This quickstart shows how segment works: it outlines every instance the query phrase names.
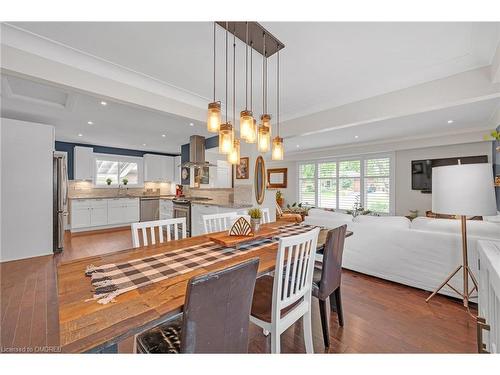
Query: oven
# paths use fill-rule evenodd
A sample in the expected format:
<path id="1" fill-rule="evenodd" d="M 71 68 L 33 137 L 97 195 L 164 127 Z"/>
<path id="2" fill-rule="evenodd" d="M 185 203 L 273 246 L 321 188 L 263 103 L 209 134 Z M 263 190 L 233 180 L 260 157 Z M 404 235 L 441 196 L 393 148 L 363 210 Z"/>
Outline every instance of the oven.
<path id="1" fill-rule="evenodd" d="M 171 202 L 173 202 L 173 217 L 176 218 L 185 218 L 186 220 L 186 225 L 187 237 L 191 237 L 191 204 L 189 200 L 183 199 L 175 199 Z"/>

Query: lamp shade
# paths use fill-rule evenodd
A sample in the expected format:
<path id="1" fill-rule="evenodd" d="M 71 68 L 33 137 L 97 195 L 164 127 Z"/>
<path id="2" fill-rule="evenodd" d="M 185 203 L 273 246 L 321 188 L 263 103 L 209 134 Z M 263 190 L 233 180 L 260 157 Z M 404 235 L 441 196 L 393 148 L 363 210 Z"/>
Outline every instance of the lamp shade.
<path id="1" fill-rule="evenodd" d="M 492 165 L 487 163 L 479 164 L 467 164 L 437 167 L 432 168 L 432 211 L 436 213 L 445 214 L 471 216 L 475 216 L 496 215 L 496 205 Z"/>

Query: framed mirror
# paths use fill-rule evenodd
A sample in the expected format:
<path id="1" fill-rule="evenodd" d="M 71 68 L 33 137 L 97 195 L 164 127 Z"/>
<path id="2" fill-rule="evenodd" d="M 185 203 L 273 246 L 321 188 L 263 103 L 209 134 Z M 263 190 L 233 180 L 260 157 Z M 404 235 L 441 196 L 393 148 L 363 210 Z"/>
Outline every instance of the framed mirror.
<path id="1" fill-rule="evenodd" d="M 287 168 L 278 168 L 274 169 L 267 169 L 267 178 L 268 188 L 287 188 Z"/>
<path id="2" fill-rule="evenodd" d="M 255 194 L 256 200 L 259 205 L 263 203 L 265 194 L 265 185 L 266 181 L 265 166 L 264 160 L 262 156 L 258 156 L 256 160 L 255 167 L 254 180 L 254 184 Z"/>

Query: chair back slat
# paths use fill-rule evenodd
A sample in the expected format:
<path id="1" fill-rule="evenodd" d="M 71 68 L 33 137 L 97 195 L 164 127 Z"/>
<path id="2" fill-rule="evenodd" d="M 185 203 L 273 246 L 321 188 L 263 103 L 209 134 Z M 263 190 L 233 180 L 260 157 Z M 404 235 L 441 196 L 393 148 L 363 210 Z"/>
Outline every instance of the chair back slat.
<path id="1" fill-rule="evenodd" d="M 231 224 L 231 220 L 238 216 L 237 212 L 230 212 L 226 213 L 221 213 L 217 214 L 203 215 L 203 221 L 205 230 L 205 234 L 227 230 Z"/>
<path id="2" fill-rule="evenodd" d="M 273 289 L 273 315 L 278 314 L 284 308 L 295 302 L 306 295 L 311 293 L 314 264 L 319 228 L 314 229 L 305 233 L 280 239 L 277 257 Z"/>
<path id="3" fill-rule="evenodd" d="M 133 248 L 141 246 L 140 242 L 139 231 L 142 232 L 142 246 L 155 245 L 157 242 L 155 230 L 158 230 L 158 242 L 162 243 L 166 240 L 163 232 L 164 228 L 166 231 L 166 239 L 167 242 L 172 240 L 171 232 L 174 231 L 174 239 L 179 240 L 179 232 L 181 232 L 181 239 L 187 238 L 186 219 L 184 218 L 176 218 L 174 219 L 158 220 L 146 222 L 140 222 L 131 224 Z M 148 238 L 148 231 L 149 235 L 150 241 Z"/>

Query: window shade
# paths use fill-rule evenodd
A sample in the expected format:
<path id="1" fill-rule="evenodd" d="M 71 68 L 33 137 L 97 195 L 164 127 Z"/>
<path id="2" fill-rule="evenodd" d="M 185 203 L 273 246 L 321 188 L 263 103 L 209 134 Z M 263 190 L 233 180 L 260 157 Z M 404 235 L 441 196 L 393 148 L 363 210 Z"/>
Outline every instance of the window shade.
<path id="1" fill-rule="evenodd" d="M 389 213 L 390 207 L 390 158 L 379 158 L 377 159 L 369 159 L 365 161 L 364 195 L 365 197 L 365 208 L 372 211 L 383 213 Z"/>

